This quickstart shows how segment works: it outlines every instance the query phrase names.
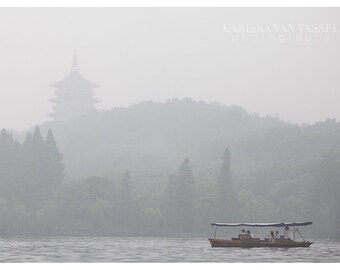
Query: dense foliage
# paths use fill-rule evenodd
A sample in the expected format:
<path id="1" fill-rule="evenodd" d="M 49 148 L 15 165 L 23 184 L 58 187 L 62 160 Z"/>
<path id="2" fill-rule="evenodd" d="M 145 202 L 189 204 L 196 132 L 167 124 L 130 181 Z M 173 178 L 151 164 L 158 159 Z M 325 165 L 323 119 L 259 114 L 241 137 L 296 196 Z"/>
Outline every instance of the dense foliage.
<path id="1" fill-rule="evenodd" d="M 210 222 L 234 222 L 314 221 L 314 226 L 306 231 L 321 237 L 340 236 L 337 232 L 340 224 L 340 169 L 338 157 L 340 150 L 340 124 L 332 119 L 310 125 L 293 125 L 277 119 L 249 114 L 239 107 L 225 107 L 218 104 L 197 103 L 190 100 L 174 100 L 163 104 L 148 102 L 133 106 L 128 109 L 119 109 L 90 115 L 70 123 L 47 123 L 39 128 L 48 134 L 44 140 L 38 127 L 20 143 L 3 129 L 0 134 L 0 235 L 111 235 L 116 236 L 175 235 L 211 235 Z M 64 167 L 60 152 L 63 153 L 67 176 L 64 178 Z M 58 142 L 58 149 L 51 130 L 47 131 L 51 126 Z"/>

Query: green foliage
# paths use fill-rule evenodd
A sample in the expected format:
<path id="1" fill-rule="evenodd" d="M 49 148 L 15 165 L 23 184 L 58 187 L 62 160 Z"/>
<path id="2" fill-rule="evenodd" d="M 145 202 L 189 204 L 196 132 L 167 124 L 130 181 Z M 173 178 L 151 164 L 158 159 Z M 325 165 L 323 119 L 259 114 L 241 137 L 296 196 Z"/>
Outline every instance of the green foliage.
<path id="1" fill-rule="evenodd" d="M 38 212 L 38 224 L 40 233 L 48 235 L 102 235 L 106 233 L 113 233 L 117 222 L 116 218 L 117 214 L 116 186 L 114 182 L 98 177 L 91 177 L 82 180 L 65 183 L 59 191 L 55 194 L 53 198 L 40 208 Z"/>
<path id="2" fill-rule="evenodd" d="M 166 191 L 167 195 L 165 205 L 164 203 L 163 211 L 166 217 L 166 222 L 169 224 L 170 230 L 180 234 L 186 233 L 187 234 L 193 231 L 194 229 L 195 206 L 194 203 L 194 181 L 189 160 L 186 157 L 179 167 L 178 171 L 176 176 L 172 175 L 169 177 L 169 181 L 168 186 Z"/>
<path id="3" fill-rule="evenodd" d="M 229 217 L 233 209 L 231 209 L 234 205 L 235 199 L 235 195 L 233 191 L 232 184 L 230 165 L 231 158 L 231 154 L 229 148 L 226 148 L 222 157 L 222 162 L 217 180 L 216 187 L 216 194 L 217 216 L 218 219 L 224 220 Z"/>
<path id="4" fill-rule="evenodd" d="M 26 209 L 25 205 L 15 204 L 13 205 L 8 203 L 4 198 L 0 198 L 0 231 L 2 236 L 22 236 L 27 235 L 31 233 L 33 224 L 31 215 Z"/>
<path id="5" fill-rule="evenodd" d="M 340 230 L 340 169 L 338 155 L 340 151 L 340 123 L 332 120 L 301 126 L 289 124 L 278 119 L 249 114 L 240 107 L 228 107 L 185 99 L 169 101 L 163 104 L 150 102 L 141 103 L 126 109 L 116 109 L 67 123 L 52 123 L 58 145 L 47 123 L 42 129 L 47 135 L 46 140 L 42 137 L 38 128 L 28 134 L 22 144 L 16 141 L 4 129 L 0 133 L 0 235 L 141 235 L 207 235 L 211 233 L 210 222 L 273 222 L 310 220 L 314 222 L 311 231 L 316 236 L 333 236 Z M 62 150 L 69 173 L 68 182 L 64 178 L 64 167 L 58 146 Z M 88 175 L 105 175 L 105 177 L 88 177 Z M 131 172 L 121 173 L 128 167 Z M 179 160 L 183 161 L 176 172 Z"/>
<path id="6" fill-rule="evenodd" d="M 32 233 L 34 229 L 32 225 L 35 219 L 35 212 L 46 200 L 51 198 L 52 194 L 60 187 L 63 179 L 63 170 L 62 157 L 53 139 L 53 135 L 50 130 L 45 143 L 41 135 L 38 126 L 32 134 L 28 133 L 24 142 L 21 144 L 13 140 L 12 136 L 3 129 L 0 134 L 0 182 L 1 186 L 0 193 L 0 198 L 2 198 L 0 218 L 5 226 L 0 232 L 1 234 L 8 235 L 15 234 L 20 235 Z"/>
<path id="7" fill-rule="evenodd" d="M 132 219 L 133 213 L 131 194 L 130 179 L 130 172 L 127 170 L 122 176 L 119 190 L 118 199 L 118 219 L 119 227 L 123 230 L 125 234 L 130 233 L 131 233 L 133 225 Z"/>

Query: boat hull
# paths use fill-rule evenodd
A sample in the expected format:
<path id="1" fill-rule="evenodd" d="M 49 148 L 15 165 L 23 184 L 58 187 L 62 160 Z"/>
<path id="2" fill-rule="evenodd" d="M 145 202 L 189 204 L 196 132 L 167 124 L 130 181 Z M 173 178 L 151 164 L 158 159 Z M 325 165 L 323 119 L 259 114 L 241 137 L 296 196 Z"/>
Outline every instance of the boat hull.
<path id="1" fill-rule="evenodd" d="M 304 241 L 294 241 L 289 239 L 281 240 L 276 240 L 273 242 L 266 241 L 262 241 L 258 238 L 251 239 L 235 240 L 215 239 L 209 238 L 210 243 L 212 248 L 213 247 L 240 247 L 244 248 L 259 247 L 283 247 L 287 248 L 294 247 L 308 247 L 314 242 Z"/>

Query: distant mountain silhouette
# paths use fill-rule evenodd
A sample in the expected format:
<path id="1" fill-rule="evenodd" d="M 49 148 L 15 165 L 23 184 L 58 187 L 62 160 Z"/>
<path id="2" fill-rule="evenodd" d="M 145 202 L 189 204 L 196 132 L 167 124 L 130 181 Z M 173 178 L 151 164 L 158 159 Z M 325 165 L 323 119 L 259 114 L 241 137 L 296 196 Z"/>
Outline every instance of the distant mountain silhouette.
<path id="1" fill-rule="evenodd" d="M 91 175 L 104 175 L 127 169 L 137 174 L 147 174 L 170 173 L 184 157 L 189 157 L 196 172 L 201 172 L 209 168 L 213 168 L 218 164 L 227 145 L 233 154 L 232 165 L 233 170 L 243 174 L 253 173 L 262 168 L 277 167 L 280 159 L 281 170 L 285 167 L 284 162 L 291 163 L 302 160 L 311 156 L 319 156 L 333 148 L 339 149 L 339 142 L 335 137 L 323 136 L 317 129 L 318 125 L 296 126 L 274 117 L 261 117 L 255 114 L 251 114 L 239 106 L 225 106 L 215 103 L 196 102 L 188 98 L 182 100 L 177 99 L 169 100 L 164 103 L 148 101 L 133 105 L 128 108 L 116 108 L 111 110 L 92 113 L 68 122 L 47 122 L 41 126 L 42 132 L 46 134 L 48 128 L 52 129 L 59 147 L 64 157 L 68 177 L 74 178 L 85 177 Z M 326 129 L 322 131 L 340 134 L 338 124 L 334 121 L 329 121 L 319 125 L 325 125 Z M 333 130 L 327 130 L 327 126 Z"/>

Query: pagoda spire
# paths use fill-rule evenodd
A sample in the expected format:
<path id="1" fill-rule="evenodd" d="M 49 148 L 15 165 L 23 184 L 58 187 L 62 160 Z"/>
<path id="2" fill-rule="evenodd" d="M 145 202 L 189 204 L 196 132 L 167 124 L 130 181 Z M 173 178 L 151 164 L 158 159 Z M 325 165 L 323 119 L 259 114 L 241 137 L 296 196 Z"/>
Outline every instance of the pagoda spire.
<path id="1" fill-rule="evenodd" d="M 73 62 L 71 71 L 73 72 L 74 71 L 78 71 L 78 60 L 77 51 L 76 42 L 75 40 L 74 47 Z"/>

